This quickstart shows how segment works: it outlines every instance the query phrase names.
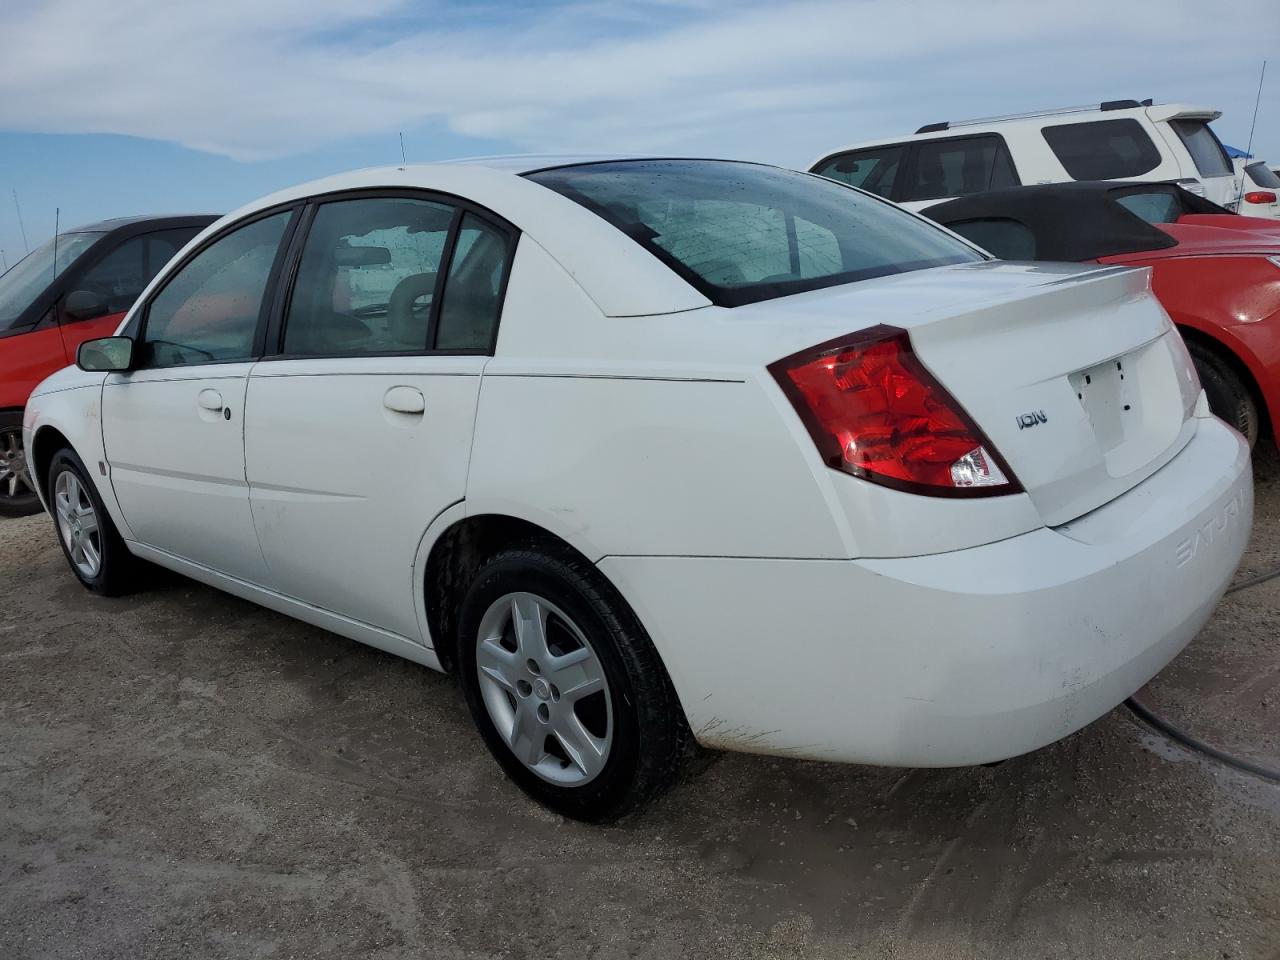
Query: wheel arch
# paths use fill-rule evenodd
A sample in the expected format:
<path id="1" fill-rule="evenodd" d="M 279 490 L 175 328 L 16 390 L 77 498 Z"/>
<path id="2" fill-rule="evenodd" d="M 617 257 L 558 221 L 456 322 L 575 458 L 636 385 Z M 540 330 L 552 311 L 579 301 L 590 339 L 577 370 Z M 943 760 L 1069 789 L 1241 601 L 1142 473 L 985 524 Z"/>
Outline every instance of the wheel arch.
<path id="1" fill-rule="evenodd" d="M 1243 343 L 1231 342 L 1200 325 L 1193 325 L 1180 318 L 1176 322 L 1177 329 L 1186 342 L 1195 344 L 1211 352 L 1231 369 L 1250 393 L 1262 418 L 1258 436 L 1268 436 L 1280 445 L 1280 436 L 1276 435 L 1277 418 L 1273 414 L 1270 398 L 1262 386 L 1260 377 L 1254 368 L 1257 361 Z"/>
<path id="2" fill-rule="evenodd" d="M 46 498 L 48 472 L 53 458 L 60 449 L 67 448 L 75 450 L 74 446 L 60 429 L 53 426 L 45 425 L 37 428 L 32 440 L 30 459 L 32 477 L 38 487 L 43 502 Z"/>

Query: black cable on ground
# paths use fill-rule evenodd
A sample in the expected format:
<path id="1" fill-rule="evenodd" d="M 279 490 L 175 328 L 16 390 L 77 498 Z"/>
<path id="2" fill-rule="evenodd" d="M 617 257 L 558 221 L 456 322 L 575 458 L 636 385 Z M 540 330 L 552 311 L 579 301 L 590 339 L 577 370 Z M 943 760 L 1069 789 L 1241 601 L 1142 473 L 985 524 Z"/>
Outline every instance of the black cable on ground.
<path id="1" fill-rule="evenodd" d="M 1280 770 L 1274 770 L 1246 759 L 1234 756 L 1200 740 L 1180 729 L 1158 714 L 1135 695 L 1125 701 L 1126 705 L 1142 720 L 1168 737 L 1196 751 L 1204 754 L 1226 765 L 1275 782 L 1280 782 Z M 1229 594 L 1280 577 L 1280 568 L 1231 585 L 1225 593 Z"/>

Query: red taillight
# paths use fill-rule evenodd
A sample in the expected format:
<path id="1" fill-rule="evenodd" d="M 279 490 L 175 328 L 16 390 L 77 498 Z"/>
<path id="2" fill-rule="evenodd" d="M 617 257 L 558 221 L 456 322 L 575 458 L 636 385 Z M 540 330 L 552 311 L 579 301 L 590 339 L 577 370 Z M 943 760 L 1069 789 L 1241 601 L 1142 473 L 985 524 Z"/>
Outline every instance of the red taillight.
<path id="1" fill-rule="evenodd" d="M 1255 191 L 1246 193 L 1244 196 L 1246 202 L 1254 204 L 1266 204 L 1275 203 L 1277 199 L 1276 193 L 1269 191 Z"/>
<path id="2" fill-rule="evenodd" d="M 873 482 L 915 493 L 949 496 L 988 496 L 1020 492 L 1021 488 L 1009 467 L 946 390 L 932 377 L 915 356 L 905 330 L 880 326 L 806 350 L 771 364 L 768 368 L 794 405 L 828 465 Z"/>

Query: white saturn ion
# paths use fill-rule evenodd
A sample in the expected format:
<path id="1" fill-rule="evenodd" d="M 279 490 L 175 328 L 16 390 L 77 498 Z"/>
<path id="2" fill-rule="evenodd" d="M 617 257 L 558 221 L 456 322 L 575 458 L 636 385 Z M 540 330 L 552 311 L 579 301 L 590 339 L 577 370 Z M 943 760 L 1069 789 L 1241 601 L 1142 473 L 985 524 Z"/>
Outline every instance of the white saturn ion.
<path id="1" fill-rule="evenodd" d="M 116 336 L 83 344 L 77 364 L 43 382 L 26 409 L 24 431 L 34 473 L 74 575 L 100 594 L 122 590 L 139 558 L 432 668 L 457 671 L 476 724 L 500 765 L 530 795 L 570 817 L 606 821 L 638 807 L 671 781 L 689 744 L 875 765 L 946 766 L 994 761 L 1050 744 L 1113 708 L 1172 659 L 1205 623 L 1237 566 L 1251 526 L 1252 490 L 1247 444 L 1209 412 L 1187 352 L 1140 269 L 1001 262 L 890 203 L 824 178 L 760 165 L 700 159 L 527 159 L 374 169 L 319 181 L 265 198 L 206 228 L 149 285 Z"/>

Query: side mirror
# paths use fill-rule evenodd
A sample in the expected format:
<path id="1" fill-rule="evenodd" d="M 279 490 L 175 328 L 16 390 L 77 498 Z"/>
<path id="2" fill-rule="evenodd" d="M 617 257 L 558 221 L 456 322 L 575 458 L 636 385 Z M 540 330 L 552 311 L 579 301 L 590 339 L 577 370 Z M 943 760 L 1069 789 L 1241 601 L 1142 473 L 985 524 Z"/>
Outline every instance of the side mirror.
<path id="1" fill-rule="evenodd" d="M 83 342 L 79 347 L 77 353 L 77 365 L 80 369 L 90 372 L 126 372 L 132 368 L 134 343 L 129 336 L 112 336 Z"/>
<path id="2" fill-rule="evenodd" d="M 74 321 L 88 320 L 107 315 L 109 310 L 106 300 L 99 294 L 85 290 L 75 290 L 67 295 L 63 303 L 62 310 L 65 315 Z"/>

